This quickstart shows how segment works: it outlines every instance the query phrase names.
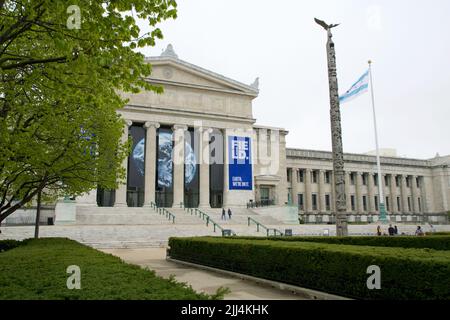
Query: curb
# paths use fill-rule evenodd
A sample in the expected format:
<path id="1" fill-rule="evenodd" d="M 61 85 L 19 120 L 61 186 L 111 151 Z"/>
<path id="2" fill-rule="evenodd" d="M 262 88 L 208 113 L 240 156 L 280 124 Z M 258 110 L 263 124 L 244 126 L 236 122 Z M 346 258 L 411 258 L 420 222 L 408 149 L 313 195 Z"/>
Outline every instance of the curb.
<path id="1" fill-rule="evenodd" d="M 171 258 L 167 255 L 166 260 L 172 262 L 188 266 L 195 268 L 222 274 L 234 277 L 239 279 L 246 280 L 261 284 L 270 286 L 280 290 L 292 292 L 306 299 L 315 300 L 352 300 L 352 299 L 322 292 L 297 286 L 283 283 L 275 281 L 247 275 L 230 271 L 202 265 L 184 261 Z"/>

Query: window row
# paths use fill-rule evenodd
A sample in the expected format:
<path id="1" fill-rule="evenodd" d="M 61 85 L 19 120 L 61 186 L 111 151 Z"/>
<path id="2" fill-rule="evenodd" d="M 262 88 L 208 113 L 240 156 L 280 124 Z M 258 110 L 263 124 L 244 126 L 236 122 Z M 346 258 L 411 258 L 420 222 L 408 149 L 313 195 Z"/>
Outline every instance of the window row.
<path id="1" fill-rule="evenodd" d="M 290 182 L 295 181 L 298 183 L 305 183 L 305 178 L 307 173 L 306 169 L 293 170 L 292 168 L 287 168 L 287 181 Z M 421 188 L 421 177 L 406 176 L 406 187 L 411 188 L 413 182 L 417 188 Z M 310 170 L 310 182 L 314 184 L 319 183 L 320 176 L 319 174 L 320 170 Z M 332 171 L 324 171 L 324 184 L 330 184 L 332 179 Z M 350 185 L 356 185 L 357 173 L 355 172 L 349 172 L 349 179 Z M 362 173 L 361 175 L 362 185 L 366 186 L 369 185 L 369 173 Z M 384 185 L 387 187 L 391 186 L 391 179 L 392 175 L 384 175 Z M 401 175 L 395 175 L 394 182 L 396 187 L 401 187 Z M 378 174 L 373 174 L 373 185 L 377 187 L 379 183 Z"/>
<path id="2" fill-rule="evenodd" d="M 413 208 L 412 197 L 407 197 L 406 209 L 402 203 L 401 197 L 396 197 L 396 208 L 391 207 L 391 200 L 389 196 L 385 196 L 385 205 L 386 211 L 391 212 L 394 208 L 394 211 L 407 212 L 412 212 Z M 317 210 L 325 211 L 331 211 L 331 194 L 325 194 L 325 203 L 324 201 L 325 208 L 319 208 L 319 196 L 316 192 L 311 195 L 311 211 L 319 211 Z M 298 203 L 298 207 L 301 212 L 306 210 L 305 200 L 305 196 L 302 192 L 297 195 Z M 349 210 L 353 211 L 357 211 L 356 196 L 354 195 L 350 195 L 350 206 Z M 368 202 L 368 196 L 362 196 L 362 209 L 365 213 L 369 211 Z M 373 199 L 375 211 L 379 211 L 379 197 L 375 195 Z M 419 196 L 417 199 L 417 204 L 418 208 L 414 208 L 414 211 L 422 212 L 422 206 L 421 199 Z"/>

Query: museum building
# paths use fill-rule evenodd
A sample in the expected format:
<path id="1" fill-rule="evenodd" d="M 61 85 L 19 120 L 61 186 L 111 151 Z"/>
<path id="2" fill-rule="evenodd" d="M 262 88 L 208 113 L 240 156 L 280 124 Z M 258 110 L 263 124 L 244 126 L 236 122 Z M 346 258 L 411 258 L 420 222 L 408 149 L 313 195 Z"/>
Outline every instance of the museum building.
<path id="1" fill-rule="evenodd" d="M 126 106 L 118 111 L 125 121 L 123 140 L 132 139 L 132 152 L 123 164 L 127 172 L 126 182 L 116 190 L 95 190 L 75 200 L 74 217 L 79 208 L 88 206 L 92 208 L 111 207 L 126 208 L 155 206 L 167 208 L 243 208 L 251 206 L 295 206 L 307 222 L 321 222 L 332 221 L 334 206 L 332 152 L 286 148 L 286 129 L 257 125 L 252 113 L 252 102 L 258 95 L 258 78 L 253 84 L 247 85 L 179 59 L 170 44 L 160 56 L 145 58 L 152 66 L 152 74 L 147 80 L 152 84 L 164 86 L 164 94 L 145 91 L 137 94 L 122 94 L 128 101 Z M 411 221 L 412 217 L 430 213 L 446 215 L 450 208 L 450 156 L 424 160 L 391 157 L 381 157 L 384 200 L 389 215 L 396 215 L 399 220 Z M 371 215 L 377 215 L 379 199 L 376 171 L 376 158 L 370 155 L 356 154 L 345 154 L 346 202 L 351 221 L 368 221 Z M 57 204 L 52 214 L 57 216 L 64 207 Z"/>

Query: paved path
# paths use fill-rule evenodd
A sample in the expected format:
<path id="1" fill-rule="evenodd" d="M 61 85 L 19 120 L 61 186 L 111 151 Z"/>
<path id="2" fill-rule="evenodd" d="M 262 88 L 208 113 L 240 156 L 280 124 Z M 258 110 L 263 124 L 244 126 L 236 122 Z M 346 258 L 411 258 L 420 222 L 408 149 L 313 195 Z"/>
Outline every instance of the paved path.
<path id="1" fill-rule="evenodd" d="M 188 283 L 195 290 L 199 292 L 204 292 L 208 294 L 214 294 L 219 287 L 227 287 L 232 291 L 224 297 L 227 300 L 303 300 L 303 298 L 292 293 L 252 282 L 213 272 L 197 269 L 172 262 L 166 260 L 166 248 L 141 248 L 139 249 L 102 249 L 103 252 L 109 253 L 117 256 L 127 262 L 151 269 L 155 271 L 157 275 L 167 278 L 171 275 L 175 275 L 175 279 L 180 282 Z"/>

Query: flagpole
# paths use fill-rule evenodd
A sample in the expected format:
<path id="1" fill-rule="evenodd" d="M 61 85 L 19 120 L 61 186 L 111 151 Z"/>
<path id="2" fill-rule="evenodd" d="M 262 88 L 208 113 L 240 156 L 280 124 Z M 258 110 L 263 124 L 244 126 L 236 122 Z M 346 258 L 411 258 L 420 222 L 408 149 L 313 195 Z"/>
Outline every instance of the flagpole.
<path id="1" fill-rule="evenodd" d="M 373 86 L 372 66 L 372 61 L 370 60 L 368 61 L 369 67 L 370 82 L 371 90 L 371 95 L 373 115 L 375 136 L 376 152 L 378 178 L 379 198 L 379 208 L 380 214 L 379 221 L 383 222 L 387 222 L 383 191 L 382 182 L 381 169 L 379 149 L 378 139 L 377 126 L 375 107 L 375 102 Z"/>

